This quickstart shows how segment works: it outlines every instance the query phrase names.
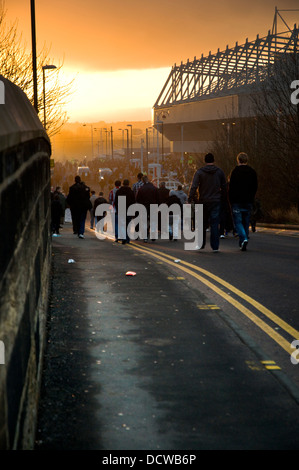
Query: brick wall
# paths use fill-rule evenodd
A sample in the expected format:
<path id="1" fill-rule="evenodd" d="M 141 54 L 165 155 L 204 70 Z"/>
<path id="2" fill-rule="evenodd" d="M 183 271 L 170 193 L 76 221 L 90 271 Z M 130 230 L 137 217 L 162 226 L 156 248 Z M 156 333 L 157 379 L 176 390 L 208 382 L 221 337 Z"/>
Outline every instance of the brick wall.
<path id="1" fill-rule="evenodd" d="M 0 341 L 1 347 L 0 368 L 0 449 L 33 449 L 34 442 L 36 418 L 42 367 L 42 359 L 44 347 L 51 250 L 50 227 L 50 143 L 34 109 L 23 92 L 17 87 L 0 76 L 0 82 L 4 83 L 5 103 L 0 105 Z"/>

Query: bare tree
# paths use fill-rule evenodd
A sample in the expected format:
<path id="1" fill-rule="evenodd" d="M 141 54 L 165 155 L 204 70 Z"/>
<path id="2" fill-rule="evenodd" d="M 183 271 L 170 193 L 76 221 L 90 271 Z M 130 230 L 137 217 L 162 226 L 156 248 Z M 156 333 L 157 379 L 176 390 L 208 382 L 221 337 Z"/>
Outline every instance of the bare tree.
<path id="1" fill-rule="evenodd" d="M 3 3 L 0 6 L 0 74 L 21 88 L 26 94 L 33 105 L 33 83 L 32 60 L 31 53 L 27 52 L 26 45 L 22 39 L 22 35 L 18 33 L 17 22 L 9 26 L 5 20 L 6 13 Z M 47 121 L 47 131 L 49 136 L 56 134 L 67 120 L 66 112 L 64 111 L 64 107 L 72 91 L 74 80 L 66 84 L 62 84 L 60 79 L 63 63 L 59 62 L 56 66 L 55 72 L 51 74 L 51 79 L 45 93 L 45 97 Z M 37 79 L 39 92 L 38 97 L 38 103 L 39 117 L 43 123 L 44 98 L 43 95 L 43 66 L 49 64 L 54 64 L 53 60 L 49 55 L 49 50 L 44 46 L 37 56 Z"/>
<path id="2" fill-rule="evenodd" d="M 268 179 L 268 185 L 271 185 L 273 201 L 282 208 L 287 208 L 297 203 L 298 195 L 299 169 L 299 110 L 298 105 L 294 105 L 291 100 L 291 84 L 299 75 L 298 53 L 296 49 L 290 53 L 281 55 L 267 72 L 267 77 L 258 84 L 256 93 L 251 96 L 256 112 L 258 123 L 258 155 L 263 161 L 264 170 Z"/>

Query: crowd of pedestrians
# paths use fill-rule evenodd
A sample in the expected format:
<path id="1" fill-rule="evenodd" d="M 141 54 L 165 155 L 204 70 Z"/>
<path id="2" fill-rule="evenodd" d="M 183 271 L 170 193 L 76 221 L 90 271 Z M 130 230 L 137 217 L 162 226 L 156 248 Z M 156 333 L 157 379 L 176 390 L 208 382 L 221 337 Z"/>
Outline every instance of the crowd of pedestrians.
<path id="1" fill-rule="evenodd" d="M 153 226 L 150 216 L 150 209 L 153 204 L 159 206 L 164 203 L 169 207 L 179 206 L 179 213 L 169 210 L 169 239 L 176 241 L 183 227 L 183 208 L 185 204 L 202 204 L 203 210 L 203 239 L 201 249 L 205 248 L 207 231 L 210 230 L 210 245 L 213 252 L 219 252 L 219 241 L 229 230 L 238 237 L 240 250 L 246 251 L 249 238 L 249 228 L 258 185 L 257 175 L 254 169 L 248 165 L 248 155 L 242 152 L 237 155 L 237 164 L 227 180 L 222 169 L 216 165 L 213 154 L 209 153 L 205 155 L 205 164 L 195 172 L 193 177 L 188 196 L 179 184 L 177 190 L 170 190 L 166 187 L 165 182 L 161 182 L 158 189 L 143 173 L 138 173 L 136 181 L 131 188 L 129 179 L 115 181 L 114 188 L 110 190 L 107 201 L 102 191 L 98 195 L 82 182 L 80 177 L 76 175 L 74 184 L 70 186 L 67 198 L 62 194 L 59 187 L 52 193 L 52 233 L 59 234 L 66 207 L 70 208 L 74 234 L 83 239 L 87 214 L 90 213 L 90 229 L 96 227 L 101 218 L 105 217 L 106 211 L 100 217 L 96 215 L 96 209 L 101 204 L 109 204 L 113 213 L 114 233 L 116 242 L 121 240 L 123 244 L 130 243 L 128 227 L 132 217 L 127 215 L 127 208 L 136 203 L 140 204 L 146 209 L 147 219 L 146 235 L 142 238 L 146 243 L 150 237 L 154 241 L 162 226 L 161 213 L 158 212 L 157 227 Z M 120 197 L 124 196 L 126 211 L 125 224 L 119 228 Z"/>

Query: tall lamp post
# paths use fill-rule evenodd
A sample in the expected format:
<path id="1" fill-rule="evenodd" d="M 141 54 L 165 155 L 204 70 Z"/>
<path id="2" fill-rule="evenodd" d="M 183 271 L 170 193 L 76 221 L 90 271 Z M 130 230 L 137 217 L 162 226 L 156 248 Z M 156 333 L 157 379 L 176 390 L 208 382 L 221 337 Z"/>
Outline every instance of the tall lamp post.
<path id="1" fill-rule="evenodd" d="M 90 124 L 91 128 L 91 146 L 92 154 L 92 158 L 94 157 L 93 142 L 93 124 Z M 86 127 L 87 125 L 88 124 L 83 124 L 83 127 Z"/>
<path id="2" fill-rule="evenodd" d="M 124 129 L 120 128 L 117 130 L 122 131 L 122 147 L 124 153 Z"/>
<path id="3" fill-rule="evenodd" d="M 45 84 L 45 70 L 57 69 L 55 68 L 58 68 L 54 65 L 44 65 L 46 66 L 42 66 L 43 74 L 43 96 L 44 114 L 44 128 L 46 131 L 46 101 Z"/>
<path id="4" fill-rule="evenodd" d="M 127 160 L 129 156 L 129 133 L 128 129 L 124 129 L 125 132 L 126 130 L 127 136 L 127 140 L 126 138 L 127 142 L 127 147 L 126 152 Z"/>
<path id="5" fill-rule="evenodd" d="M 151 128 L 150 126 L 150 128 L 146 128 L 146 171 L 148 175 L 148 163 L 149 147 L 149 138 L 148 133 Z"/>
<path id="6" fill-rule="evenodd" d="M 105 130 L 106 138 L 106 159 L 108 155 L 107 151 L 108 139 L 108 134 L 109 130 L 108 132 L 107 128 L 103 128 L 104 132 Z"/>
<path id="7" fill-rule="evenodd" d="M 36 38 L 35 17 L 35 2 L 36 1 L 32 0 L 30 1 L 31 5 L 31 22 L 32 44 L 32 58 L 33 80 L 33 85 L 34 103 L 34 107 L 37 113 L 38 113 L 38 103 L 37 82 L 37 75 L 36 54 Z"/>
<path id="8" fill-rule="evenodd" d="M 133 152 L 132 137 L 132 124 L 129 124 L 126 126 L 131 128 L 131 157 L 132 159 Z"/>
<path id="9" fill-rule="evenodd" d="M 162 165 L 164 162 L 164 152 L 163 137 L 164 130 L 163 128 L 164 122 L 162 121 L 156 121 L 157 124 L 161 124 L 162 132 L 161 131 L 162 137 L 161 149 L 162 155 Z M 157 130 L 158 132 L 158 129 Z"/>
<path id="10" fill-rule="evenodd" d="M 113 128 L 111 125 L 111 135 L 110 133 L 111 139 L 111 153 L 112 161 L 114 160 L 113 145 Z"/>

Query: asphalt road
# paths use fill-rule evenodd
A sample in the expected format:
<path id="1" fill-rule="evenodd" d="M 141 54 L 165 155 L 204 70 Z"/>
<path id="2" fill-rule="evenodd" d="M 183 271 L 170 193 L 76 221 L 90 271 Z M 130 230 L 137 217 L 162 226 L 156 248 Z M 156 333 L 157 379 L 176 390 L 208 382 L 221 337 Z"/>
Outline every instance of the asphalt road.
<path id="1" fill-rule="evenodd" d="M 237 239 L 230 233 L 225 239 L 221 239 L 219 253 L 213 253 L 207 244 L 205 250 L 195 251 L 188 251 L 184 250 L 183 242 L 171 243 L 167 241 L 159 241 L 154 244 L 155 249 L 187 262 L 218 277 L 229 285 L 223 286 L 204 274 L 205 279 L 211 280 L 215 286 L 220 286 L 223 291 L 234 298 L 231 286 L 240 291 L 237 298 L 245 308 L 252 307 L 246 300 L 246 296 L 260 304 L 264 309 L 255 308 L 251 311 L 265 322 L 269 328 L 281 335 L 290 345 L 293 340 L 299 339 L 299 231 L 272 229 L 260 227 L 255 233 L 251 233 L 249 243 L 246 252 L 240 252 Z M 294 366 L 290 359 L 290 355 L 275 341 L 261 330 L 256 321 L 250 319 L 215 292 L 212 287 L 207 287 L 189 275 L 188 279 L 194 288 L 197 288 L 207 296 L 212 299 L 214 304 L 220 307 L 253 338 L 257 345 L 299 385 L 299 366 Z M 282 325 L 276 323 L 276 317 L 282 320 Z M 286 333 L 283 322 L 286 322 L 289 331 Z M 296 351 L 291 346 L 291 352 Z"/>
<path id="2" fill-rule="evenodd" d="M 230 237 L 220 242 L 220 253 L 212 253 L 208 246 L 203 251 L 184 251 L 183 242 L 158 241 L 146 244 L 140 241 L 124 246 L 108 240 L 98 240 L 92 231 L 87 231 L 85 241 L 74 237 L 70 227 L 65 226 L 60 237 L 53 239 L 53 276 L 48 328 L 48 346 L 46 352 L 39 417 L 36 449 L 83 450 L 165 450 L 272 449 L 298 449 L 299 398 L 298 375 L 299 366 L 290 362 L 290 344 L 294 337 L 284 329 L 298 330 L 298 255 L 299 239 L 297 233 L 279 234 L 266 229 L 251 235 L 247 253 L 240 252 L 236 238 Z M 127 271 L 134 271 L 136 276 L 126 276 Z"/>

